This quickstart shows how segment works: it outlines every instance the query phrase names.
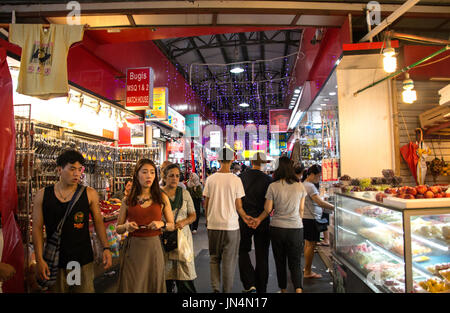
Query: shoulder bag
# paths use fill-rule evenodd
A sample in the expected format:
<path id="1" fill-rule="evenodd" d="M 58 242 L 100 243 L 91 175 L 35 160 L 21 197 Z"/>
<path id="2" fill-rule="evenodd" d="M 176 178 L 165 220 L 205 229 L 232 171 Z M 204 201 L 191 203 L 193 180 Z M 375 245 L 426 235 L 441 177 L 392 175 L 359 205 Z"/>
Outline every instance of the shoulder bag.
<path id="1" fill-rule="evenodd" d="M 178 234 L 177 230 L 173 230 L 175 231 L 164 231 L 160 236 L 163 247 L 166 252 L 169 252 L 175 250 L 178 246 Z M 174 220 L 174 224 L 176 224 L 177 217 L 180 210 L 183 202 L 181 198 L 181 205 L 181 206 L 177 208 L 177 211 Z M 176 196 L 175 203 L 179 202 L 177 198 Z M 181 193 L 181 197 L 182 197 L 182 191 Z"/>
<path id="2" fill-rule="evenodd" d="M 43 258 L 47 264 L 50 272 L 49 280 L 42 280 L 38 279 L 38 284 L 42 287 L 49 287 L 53 286 L 56 282 L 58 272 L 59 264 L 59 257 L 61 238 L 62 229 L 65 222 L 70 213 L 77 202 L 81 196 L 86 187 L 81 185 L 78 185 L 77 189 L 68 205 L 66 212 L 63 218 L 58 225 L 56 230 L 51 237 L 47 239 L 43 255 Z"/>

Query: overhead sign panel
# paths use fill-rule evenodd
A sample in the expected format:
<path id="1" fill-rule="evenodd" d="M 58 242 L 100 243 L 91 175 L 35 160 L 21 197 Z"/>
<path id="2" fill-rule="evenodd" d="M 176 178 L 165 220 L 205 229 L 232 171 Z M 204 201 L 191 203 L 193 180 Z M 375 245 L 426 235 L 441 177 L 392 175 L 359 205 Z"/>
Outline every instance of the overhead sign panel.
<path id="1" fill-rule="evenodd" d="M 154 73 L 152 67 L 146 67 L 144 68 L 131 68 L 127 69 L 126 90 L 126 108 L 129 110 L 144 110 L 153 108 L 153 93 Z"/>

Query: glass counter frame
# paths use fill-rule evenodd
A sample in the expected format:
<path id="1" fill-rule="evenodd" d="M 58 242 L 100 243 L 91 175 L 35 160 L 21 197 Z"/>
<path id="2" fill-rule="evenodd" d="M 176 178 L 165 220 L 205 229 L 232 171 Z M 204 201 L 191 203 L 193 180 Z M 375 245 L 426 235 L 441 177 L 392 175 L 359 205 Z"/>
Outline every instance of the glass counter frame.
<path id="1" fill-rule="evenodd" d="M 411 217 L 417 216 L 450 214 L 450 207 L 434 208 L 399 208 L 388 205 L 372 200 L 354 196 L 349 194 L 335 193 L 335 197 L 334 202 L 336 210 L 340 207 L 340 199 L 345 198 L 356 201 L 398 212 L 402 215 L 403 245 L 403 258 L 405 278 L 405 288 L 407 294 L 413 292 L 413 264 L 411 232 Z M 356 269 L 344 258 L 340 254 L 337 250 L 337 246 L 340 241 L 338 227 L 341 226 L 338 218 L 339 214 L 335 210 L 334 219 L 334 229 L 335 239 L 333 242 L 333 254 L 339 261 L 343 263 L 371 289 L 375 292 L 383 292 L 383 289 L 377 287 L 362 276 L 361 271 Z"/>

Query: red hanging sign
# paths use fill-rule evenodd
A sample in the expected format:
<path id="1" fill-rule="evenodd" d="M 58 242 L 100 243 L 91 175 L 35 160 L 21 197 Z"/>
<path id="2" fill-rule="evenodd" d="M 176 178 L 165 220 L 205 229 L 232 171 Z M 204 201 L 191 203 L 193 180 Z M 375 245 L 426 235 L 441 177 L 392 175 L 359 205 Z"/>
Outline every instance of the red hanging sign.
<path id="1" fill-rule="evenodd" d="M 126 94 L 126 109 L 131 110 L 144 110 L 153 108 L 153 93 L 154 73 L 152 67 L 147 67 L 145 68 L 137 68 L 127 69 Z"/>

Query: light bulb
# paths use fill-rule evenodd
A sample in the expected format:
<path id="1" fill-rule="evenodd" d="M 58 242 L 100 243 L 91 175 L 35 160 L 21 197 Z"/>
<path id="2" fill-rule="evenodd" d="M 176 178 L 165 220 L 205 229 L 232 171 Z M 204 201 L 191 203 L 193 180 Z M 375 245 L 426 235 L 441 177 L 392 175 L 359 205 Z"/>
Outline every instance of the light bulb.
<path id="1" fill-rule="evenodd" d="M 407 89 L 402 92 L 402 98 L 403 102 L 411 104 L 412 103 L 417 100 L 417 95 L 415 90 L 409 89 Z"/>
<path id="2" fill-rule="evenodd" d="M 237 66 L 233 68 L 229 71 L 234 74 L 238 74 L 244 72 L 244 69 L 238 66 Z"/>
<path id="3" fill-rule="evenodd" d="M 417 100 L 417 95 L 415 90 L 413 90 L 414 86 L 413 80 L 411 79 L 408 73 L 406 73 L 405 78 L 406 78 L 403 82 L 403 87 L 404 91 L 402 93 L 402 98 L 403 102 L 408 103 L 412 103 Z"/>
<path id="4" fill-rule="evenodd" d="M 239 105 L 239 106 L 244 107 L 249 107 L 249 104 L 247 103 L 242 103 L 240 104 Z"/>
<path id="5" fill-rule="evenodd" d="M 391 73 L 395 71 L 397 67 L 397 60 L 395 56 L 395 50 L 392 48 L 387 48 L 383 50 L 384 59 L 383 60 L 383 65 L 384 69 L 387 73 Z"/>

